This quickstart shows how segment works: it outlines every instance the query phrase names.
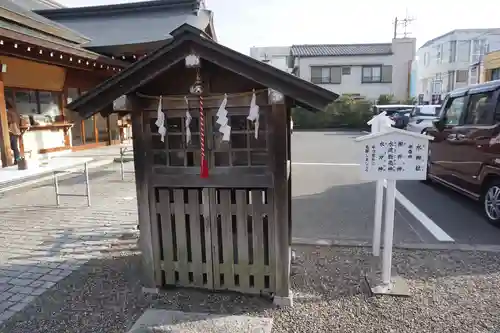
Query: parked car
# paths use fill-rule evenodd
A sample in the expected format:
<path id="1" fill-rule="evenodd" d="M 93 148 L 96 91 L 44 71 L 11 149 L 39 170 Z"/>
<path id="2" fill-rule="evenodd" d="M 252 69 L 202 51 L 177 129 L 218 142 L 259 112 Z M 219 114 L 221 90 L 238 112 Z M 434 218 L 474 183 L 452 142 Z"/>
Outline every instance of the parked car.
<path id="1" fill-rule="evenodd" d="M 424 133 L 434 137 L 429 145 L 428 174 L 428 180 L 435 181 L 451 188 L 471 198 L 480 202 L 485 217 L 491 223 L 500 226 L 500 86 L 500 80 L 497 80 L 452 91 L 445 99 L 439 118 L 434 121 L 434 127 L 425 129 Z"/>
<path id="2" fill-rule="evenodd" d="M 415 106 L 410 115 L 409 120 L 407 124 L 405 129 L 412 132 L 422 133 L 426 128 L 433 127 L 433 121 L 439 117 L 439 113 L 441 109 L 441 105 L 419 105 Z"/>
<path id="3" fill-rule="evenodd" d="M 390 117 L 394 122 L 394 123 L 393 127 L 401 129 L 404 129 L 407 125 L 409 121 L 411 112 L 412 112 L 412 109 L 403 109 L 405 110 L 401 110 L 391 113 Z"/>
<path id="4" fill-rule="evenodd" d="M 376 115 L 380 113 L 385 111 L 387 116 L 391 116 L 392 115 L 396 112 L 403 110 L 409 110 L 413 109 L 414 105 L 408 105 L 390 104 L 388 105 L 375 105 L 371 108 L 373 108 L 373 114 Z"/>

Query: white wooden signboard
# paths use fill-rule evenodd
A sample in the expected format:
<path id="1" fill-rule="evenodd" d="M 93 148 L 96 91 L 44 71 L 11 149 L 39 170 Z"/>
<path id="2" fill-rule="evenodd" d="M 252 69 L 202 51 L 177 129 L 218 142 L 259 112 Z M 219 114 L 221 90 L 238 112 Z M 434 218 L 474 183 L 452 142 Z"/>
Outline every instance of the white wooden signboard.
<path id="1" fill-rule="evenodd" d="M 428 152 L 429 136 L 388 127 L 384 126 L 381 131 L 360 137 L 356 139 L 359 145 L 360 167 L 361 177 L 367 180 L 377 180 L 376 208 L 374 230 L 373 253 L 378 256 L 380 248 L 380 240 L 382 208 L 383 186 L 381 181 L 385 179 L 387 188 L 385 208 L 384 249 L 382 260 L 382 284 L 371 289 L 376 294 L 389 294 L 401 288 L 395 288 L 391 274 L 392 255 L 396 186 L 396 180 L 421 180 L 426 179 Z M 379 125 L 377 121 L 383 122 L 384 118 L 374 118 L 375 125 Z"/>
<path id="2" fill-rule="evenodd" d="M 375 133 L 360 137 L 356 139 L 360 144 L 362 160 L 360 161 L 361 169 L 361 177 L 366 180 L 424 180 L 426 176 L 429 137 L 425 135 L 410 132 L 393 128 L 383 132 Z"/>

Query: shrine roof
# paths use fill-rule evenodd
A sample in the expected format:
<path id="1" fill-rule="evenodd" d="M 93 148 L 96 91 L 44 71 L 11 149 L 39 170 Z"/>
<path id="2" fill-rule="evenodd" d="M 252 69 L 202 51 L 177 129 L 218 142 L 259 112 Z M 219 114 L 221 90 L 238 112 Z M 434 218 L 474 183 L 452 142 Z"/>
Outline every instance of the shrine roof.
<path id="1" fill-rule="evenodd" d="M 14 1 L 7 0 L 0 3 L 0 15 L 4 24 L 11 22 L 17 25 L 23 26 L 29 29 L 46 35 L 55 38 L 68 42 L 76 44 L 84 43 L 89 41 L 89 39 L 77 32 L 72 30 L 67 27 L 55 22 L 15 3 Z"/>
<path id="2" fill-rule="evenodd" d="M 212 12 L 203 8 L 200 0 L 158 0 L 143 2 L 72 8 L 65 8 L 35 11 L 36 13 L 88 36 L 90 41 L 83 46 L 96 51 L 103 51 L 105 47 L 138 44 L 145 44 L 168 39 L 172 37 L 168 32 L 174 30 L 185 23 L 189 24 L 203 31 L 208 28 L 213 30 L 212 23 Z"/>
<path id="3" fill-rule="evenodd" d="M 329 104 L 337 99 L 339 95 L 321 87 L 255 59 L 228 48 L 214 41 L 202 31 L 186 23 L 170 33 L 173 37 L 167 44 L 131 65 L 124 70 L 99 85 L 67 106 L 66 108 L 79 112 L 82 117 L 86 118 L 102 110 L 122 95 L 134 93 L 139 88 L 145 85 L 174 65 L 184 60 L 186 56 L 194 52 L 202 59 L 218 65 L 266 87 L 279 91 L 284 95 L 296 101 L 297 104 L 313 111 L 322 110 Z"/>

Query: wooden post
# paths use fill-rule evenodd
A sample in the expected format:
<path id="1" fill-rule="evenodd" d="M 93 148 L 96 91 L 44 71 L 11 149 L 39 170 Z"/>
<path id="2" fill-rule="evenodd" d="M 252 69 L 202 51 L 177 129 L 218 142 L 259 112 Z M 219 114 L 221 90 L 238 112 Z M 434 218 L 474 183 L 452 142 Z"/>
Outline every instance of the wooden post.
<path id="1" fill-rule="evenodd" d="M 106 125 L 108 136 L 108 145 L 111 145 L 112 143 L 111 125 L 110 120 L 110 116 L 109 114 L 105 117 L 106 121 Z"/>
<path id="2" fill-rule="evenodd" d="M 65 87 L 59 96 L 59 105 L 60 109 L 61 119 L 62 122 L 66 122 L 67 117 L 65 107 L 66 109 L 66 89 Z M 64 145 L 66 148 L 70 148 L 71 146 L 70 133 L 69 135 L 70 129 L 71 128 L 64 128 Z"/>
<path id="3" fill-rule="evenodd" d="M 145 125 L 141 102 L 138 98 L 134 96 L 131 115 L 132 121 L 133 141 L 134 161 L 138 211 L 138 217 L 140 232 L 139 246 L 141 250 L 143 269 L 143 290 L 147 292 L 157 292 L 158 283 L 155 280 L 155 265 L 153 247 L 152 227 L 150 210 L 149 179 L 150 166 L 146 163 L 148 159 L 146 154 L 147 148 L 147 140 L 144 133 Z"/>
<path id="4" fill-rule="evenodd" d="M 274 299 L 274 303 L 279 306 L 292 306 L 292 297 L 290 289 L 290 268 L 291 250 L 289 236 L 289 204 L 287 162 L 289 139 L 287 119 L 288 119 L 284 97 L 278 93 L 274 92 L 270 96 L 270 102 L 272 105 L 270 123 L 272 130 L 272 158 L 274 178 L 273 184 L 274 192 L 274 211 L 276 258 L 276 293 Z"/>
<path id="5" fill-rule="evenodd" d="M 0 73 L 0 151 L 1 163 L 3 167 L 9 166 L 13 164 L 12 150 L 11 150 L 9 133 L 7 116 L 6 101 L 4 93 L 4 85 L 3 80 L 2 73 Z"/>

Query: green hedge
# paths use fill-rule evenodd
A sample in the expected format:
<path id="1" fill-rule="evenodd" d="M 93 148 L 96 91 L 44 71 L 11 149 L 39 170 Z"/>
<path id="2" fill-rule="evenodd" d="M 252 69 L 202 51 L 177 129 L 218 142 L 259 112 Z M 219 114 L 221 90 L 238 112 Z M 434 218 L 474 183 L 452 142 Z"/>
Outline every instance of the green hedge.
<path id="1" fill-rule="evenodd" d="M 292 111 L 292 115 L 294 122 L 294 129 L 318 129 L 341 128 L 364 129 L 369 127 L 366 123 L 373 117 L 372 110 L 373 103 L 369 101 L 351 96 L 344 95 L 328 106 L 324 112 L 318 112 L 314 113 L 301 108 L 296 108 Z M 394 99 L 392 95 L 380 95 L 377 100 L 377 104 L 404 104 L 413 105 L 415 102 L 414 98 L 403 101 L 398 101 Z"/>
<path id="2" fill-rule="evenodd" d="M 363 100 L 358 100 L 347 97 L 342 97 L 328 106 L 324 112 L 318 112 L 314 113 L 302 108 L 296 108 L 292 111 L 292 115 L 294 123 L 294 128 L 299 129 L 317 129 L 340 128 L 344 128 L 363 129 L 367 127 L 366 122 L 372 118 L 372 105 L 369 101 Z"/>

